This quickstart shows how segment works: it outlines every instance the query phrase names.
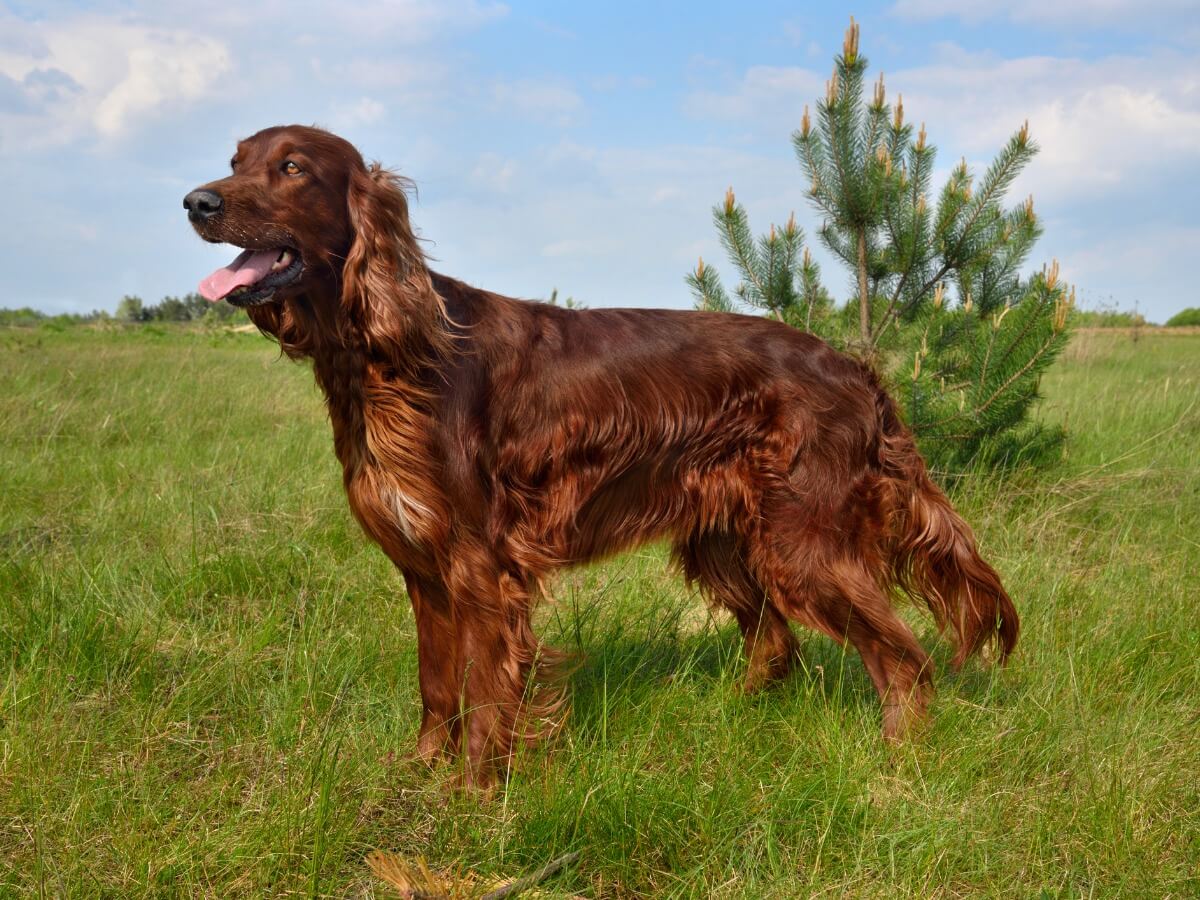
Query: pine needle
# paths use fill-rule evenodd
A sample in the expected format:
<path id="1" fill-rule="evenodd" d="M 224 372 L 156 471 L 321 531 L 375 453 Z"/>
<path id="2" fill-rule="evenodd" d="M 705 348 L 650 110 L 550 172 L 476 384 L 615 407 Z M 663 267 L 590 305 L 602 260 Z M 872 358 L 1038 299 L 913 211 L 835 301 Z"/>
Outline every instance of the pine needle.
<path id="1" fill-rule="evenodd" d="M 415 864 L 410 863 L 394 853 L 381 850 L 374 850 L 366 855 L 366 863 L 375 877 L 388 884 L 396 890 L 400 896 L 406 900 L 440 900 L 451 896 L 450 891 L 428 867 L 423 858 L 418 858 Z"/>
<path id="2" fill-rule="evenodd" d="M 500 900 L 526 892 L 578 860 L 581 854 L 577 851 L 568 853 L 550 862 L 532 874 L 507 882 L 493 883 L 492 888 L 481 895 L 477 879 L 469 873 L 464 876 L 440 876 L 432 871 L 421 857 L 413 864 L 393 852 L 376 849 L 367 854 L 366 861 L 373 875 L 390 886 L 405 900 L 465 900 L 472 897 L 479 897 L 483 900 Z"/>

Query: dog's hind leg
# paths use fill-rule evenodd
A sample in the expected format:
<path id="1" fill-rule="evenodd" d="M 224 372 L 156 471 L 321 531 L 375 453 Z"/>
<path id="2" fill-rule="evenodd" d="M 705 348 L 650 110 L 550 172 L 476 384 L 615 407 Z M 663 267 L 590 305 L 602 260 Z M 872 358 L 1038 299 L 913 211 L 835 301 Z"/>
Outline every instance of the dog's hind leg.
<path id="1" fill-rule="evenodd" d="M 931 692 L 932 663 L 908 626 L 897 614 L 864 559 L 846 545 L 846 535 L 796 527 L 807 518 L 799 508 L 772 516 L 751 550 L 751 566 L 771 592 L 776 604 L 790 617 L 829 636 L 840 643 L 849 643 L 858 651 L 883 705 L 883 735 L 890 740 L 900 740 L 909 728 L 924 717 Z"/>
<path id="2" fill-rule="evenodd" d="M 712 602 L 732 612 L 743 635 L 747 667 L 742 688 L 748 694 L 788 675 L 798 655 L 798 643 L 786 619 L 770 601 L 766 592 L 751 574 L 736 538 L 728 533 L 706 533 L 677 543 L 674 552 L 689 583 L 696 583 Z"/>

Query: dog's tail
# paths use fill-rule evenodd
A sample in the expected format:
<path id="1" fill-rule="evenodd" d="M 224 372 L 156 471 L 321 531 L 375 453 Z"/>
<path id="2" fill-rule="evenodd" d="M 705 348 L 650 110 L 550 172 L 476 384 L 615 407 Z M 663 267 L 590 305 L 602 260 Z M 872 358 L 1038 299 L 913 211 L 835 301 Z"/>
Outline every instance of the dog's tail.
<path id="1" fill-rule="evenodd" d="M 900 419 L 894 402 L 872 376 L 880 425 L 879 465 L 890 495 L 889 560 L 892 578 L 906 593 L 924 600 L 942 629 L 952 627 L 958 648 L 953 663 L 956 668 L 989 643 L 994 644 L 1002 663 L 1018 643 L 1019 617 L 995 570 L 978 553 L 973 533 L 930 477 L 909 430 Z"/>

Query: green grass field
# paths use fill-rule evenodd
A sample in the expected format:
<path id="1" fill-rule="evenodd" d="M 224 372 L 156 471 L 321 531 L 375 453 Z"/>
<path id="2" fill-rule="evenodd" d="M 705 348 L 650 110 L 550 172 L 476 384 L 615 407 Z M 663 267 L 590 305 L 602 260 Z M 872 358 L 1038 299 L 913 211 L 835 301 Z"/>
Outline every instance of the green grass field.
<path id="1" fill-rule="evenodd" d="M 687 593 L 654 547 L 563 577 L 539 616 L 549 642 L 582 654 L 570 684 L 574 710 L 559 742 L 522 758 L 510 783 L 488 797 L 447 791 L 451 776 L 407 762 L 418 722 L 414 628 L 400 578 L 350 519 L 321 401 L 307 369 L 286 362 L 259 336 L 145 329 L 138 331 L 0 329 L 0 895 L 392 896 L 363 860 L 377 847 L 452 877 L 515 878 L 572 849 L 580 862 L 541 887 L 545 896 L 841 896 L 1186 897 L 1200 894 L 1200 335 L 1081 333 L 1046 380 L 1042 416 L 1068 425 L 1065 459 L 1048 472 L 963 478 L 954 496 L 1022 611 L 1022 643 L 1008 669 L 950 672 L 928 618 L 911 615 L 940 664 L 932 724 L 921 741 L 890 753 L 879 740 L 879 707 L 859 660 L 817 635 L 804 635 L 805 669 L 774 692 L 740 698 L 737 628 Z"/>

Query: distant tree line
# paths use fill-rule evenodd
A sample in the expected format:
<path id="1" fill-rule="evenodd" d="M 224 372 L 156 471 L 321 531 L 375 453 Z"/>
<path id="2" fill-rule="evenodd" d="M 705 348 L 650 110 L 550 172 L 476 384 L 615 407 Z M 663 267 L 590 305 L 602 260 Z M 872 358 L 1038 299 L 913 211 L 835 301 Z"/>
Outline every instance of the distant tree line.
<path id="1" fill-rule="evenodd" d="M 1076 310 L 1072 313 L 1076 326 L 1090 328 L 1135 328 L 1142 327 L 1157 328 L 1156 323 L 1147 321 L 1143 315 L 1136 311 L 1125 311 L 1114 308 L 1102 308 L 1093 310 Z M 1163 327 L 1191 327 L 1200 326 L 1200 307 L 1190 307 L 1177 312 L 1166 321 Z"/>
<path id="2" fill-rule="evenodd" d="M 188 293 L 181 297 L 165 296 L 156 304 L 145 304 L 141 297 L 126 294 L 118 304 L 115 315 L 115 320 L 129 322 L 177 322 L 200 321 L 219 323 L 229 322 L 236 317 L 246 318 L 244 313 L 225 301 L 211 302 L 196 293 Z"/>
<path id="3" fill-rule="evenodd" d="M 49 314 L 27 307 L 12 309 L 0 308 L 0 327 L 28 327 L 51 323 L 61 325 L 85 324 L 111 320 L 111 316 L 107 311 L 96 310 L 85 314 L 74 313 Z"/>
<path id="4" fill-rule="evenodd" d="M 1113 308 L 1102 308 L 1089 310 L 1077 309 L 1072 311 L 1072 321 L 1077 327 L 1088 328 L 1119 328 L 1154 327 L 1154 323 L 1149 323 L 1141 313 L 1134 311 L 1125 311 Z"/>
<path id="5" fill-rule="evenodd" d="M 137 295 L 125 295 L 117 305 L 115 314 L 100 309 L 87 313 L 71 313 L 49 314 L 27 307 L 12 309 L 0 308 L 0 326 L 20 326 L 29 327 L 49 324 L 61 326 L 109 323 L 198 322 L 208 324 L 236 324 L 250 321 L 245 313 L 224 301 L 210 302 L 194 292 L 181 297 L 165 296 L 157 304 L 147 304 Z"/>

